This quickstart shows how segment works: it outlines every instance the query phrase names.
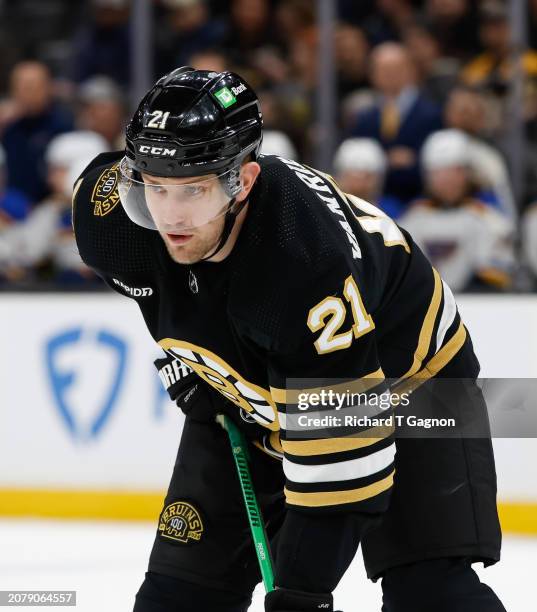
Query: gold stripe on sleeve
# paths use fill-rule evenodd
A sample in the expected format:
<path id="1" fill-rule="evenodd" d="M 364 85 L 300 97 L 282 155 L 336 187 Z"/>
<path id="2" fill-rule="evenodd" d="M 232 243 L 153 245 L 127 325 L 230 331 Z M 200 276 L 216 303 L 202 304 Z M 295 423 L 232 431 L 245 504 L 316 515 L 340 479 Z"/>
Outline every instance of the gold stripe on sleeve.
<path id="1" fill-rule="evenodd" d="M 373 497 L 391 488 L 393 484 L 395 469 L 392 473 L 383 479 L 370 485 L 356 489 L 345 491 L 313 492 L 314 493 L 300 493 L 284 489 L 286 497 L 287 503 L 307 507 L 319 507 L 330 506 L 363 501 Z"/>
<path id="2" fill-rule="evenodd" d="M 413 376 L 394 388 L 394 392 L 400 394 L 412 391 L 417 388 L 427 380 L 433 377 L 444 367 L 448 364 L 463 346 L 467 337 L 467 332 L 462 322 L 461 322 L 457 331 L 450 339 L 427 363 L 423 369 L 418 372 Z"/>
<path id="3" fill-rule="evenodd" d="M 425 316 L 419 336 L 417 348 L 416 348 L 412 365 L 408 371 L 401 377 L 404 379 L 413 376 L 421 367 L 423 361 L 427 355 L 431 342 L 434 325 L 437 317 L 441 301 L 442 291 L 442 282 L 439 273 L 432 267 L 434 278 L 434 286 L 432 298 Z"/>
<path id="4" fill-rule="evenodd" d="M 434 376 L 444 367 L 445 367 L 462 347 L 466 341 L 467 335 L 466 329 L 462 322 L 461 322 L 457 331 L 452 337 L 427 363 L 422 370 L 414 375 L 412 379 L 428 379 Z"/>
<path id="5" fill-rule="evenodd" d="M 291 441 L 282 440 L 281 444 L 285 453 L 297 456 L 310 456 L 328 454 L 359 449 L 372 445 L 384 439 L 393 434 L 394 430 L 394 426 L 377 426 L 360 433 L 360 437 L 327 438 L 323 439 Z"/>
<path id="6" fill-rule="evenodd" d="M 271 445 L 273 449 L 283 454 L 284 450 L 282 447 L 282 444 L 280 440 L 280 432 L 278 431 L 274 431 L 270 433 L 269 438 L 270 445 Z"/>

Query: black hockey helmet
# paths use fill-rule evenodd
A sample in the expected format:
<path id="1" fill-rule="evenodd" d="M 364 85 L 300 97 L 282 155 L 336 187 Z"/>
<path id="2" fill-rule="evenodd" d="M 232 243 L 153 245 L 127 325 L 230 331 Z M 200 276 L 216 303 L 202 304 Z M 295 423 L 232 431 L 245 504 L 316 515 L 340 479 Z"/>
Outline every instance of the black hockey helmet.
<path id="1" fill-rule="evenodd" d="M 185 232 L 205 225 L 221 217 L 225 219 L 220 239 L 213 252 L 204 259 L 214 256 L 226 243 L 238 215 L 246 204 L 246 199 L 237 203 L 236 198 L 242 189 L 240 165 L 249 155 L 254 162 L 258 157 L 262 140 L 262 117 L 258 99 L 255 93 L 241 77 L 231 72 L 218 73 L 182 67 L 161 78 L 143 98 L 126 131 L 126 154 L 119 166 L 120 174 L 118 189 L 123 208 L 131 220 L 142 227 L 168 233 L 175 231 Z M 201 179 L 160 184 L 156 181 L 142 177 L 142 173 L 152 176 L 166 178 Z M 167 214 L 154 215 L 156 209 Z"/>
<path id="2" fill-rule="evenodd" d="M 262 139 L 262 117 L 258 99 L 254 91 L 240 76 L 231 72 L 214 72 L 181 67 L 161 78 L 144 97 L 127 128 L 126 135 L 126 156 L 135 170 L 157 176 L 168 177 L 198 176 L 215 173 L 220 175 L 239 165 L 250 154 L 255 161 L 259 153 Z"/>

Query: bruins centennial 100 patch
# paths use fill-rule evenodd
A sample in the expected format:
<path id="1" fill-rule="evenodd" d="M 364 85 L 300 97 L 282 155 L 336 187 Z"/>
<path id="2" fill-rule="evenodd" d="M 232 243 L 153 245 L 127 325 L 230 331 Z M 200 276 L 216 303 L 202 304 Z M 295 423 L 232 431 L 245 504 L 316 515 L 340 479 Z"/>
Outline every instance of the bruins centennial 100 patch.
<path id="1" fill-rule="evenodd" d="M 204 529 L 202 520 L 199 512 L 192 504 L 185 501 L 176 501 L 166 507 L 160 515 L 158 529 L 159 533 L 162 537 L 184 543 L 188 543 L 189 541 L 196 542 L 201 539 Z"/>
<path id="2" fill-rule="evenodd" d="M 119 173 L 118 168 L 120 163 L 116 163 L 110 168 L 103 171 L 95 185 L 90 201 L 94 204 L 94 216 L 104 216 L 111 212 L 116 206 L 120 200 L 117 186 L 118 186 Z"/>

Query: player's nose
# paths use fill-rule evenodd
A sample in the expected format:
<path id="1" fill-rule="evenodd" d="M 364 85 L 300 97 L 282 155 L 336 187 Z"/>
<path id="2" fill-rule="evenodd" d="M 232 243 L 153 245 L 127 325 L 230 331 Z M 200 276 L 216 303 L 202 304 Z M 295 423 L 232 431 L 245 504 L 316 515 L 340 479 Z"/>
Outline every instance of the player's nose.
<path id="1" fill-rule="evenodd" d="M 186 212 L 183 207 L 175 203 L 172 204 L 166 203 L 155 212 L 158 217 L 158 225 L 159 225 L 168 229 L 172 229 L 187 225 L 187 219 Z"/>

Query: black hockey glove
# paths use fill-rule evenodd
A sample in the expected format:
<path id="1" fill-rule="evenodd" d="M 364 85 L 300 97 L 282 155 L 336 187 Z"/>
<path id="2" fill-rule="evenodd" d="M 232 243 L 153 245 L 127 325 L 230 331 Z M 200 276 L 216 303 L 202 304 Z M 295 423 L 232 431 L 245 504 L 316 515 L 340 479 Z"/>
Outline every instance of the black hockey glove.
<path id="1" fill-rule="evenodd" d="M 222 411 L 222 404 L 225 400 L 196 374 L 193 370 L 178 360 L 168 356 L 154 361 L 154 364 L 158 371 L 159 376 L 170 397 L 187 417 L 199 422 L 214 422 L 216 415 Z"/>
<path id="2" fill-rule="evenodd" d="M 282 588 L 278 588 L 268 593 L 265 598 L 265 612 L 333 612 L 333 598 L 331 594 L 323 594 L 309 593 L 296 590 Z"/>

